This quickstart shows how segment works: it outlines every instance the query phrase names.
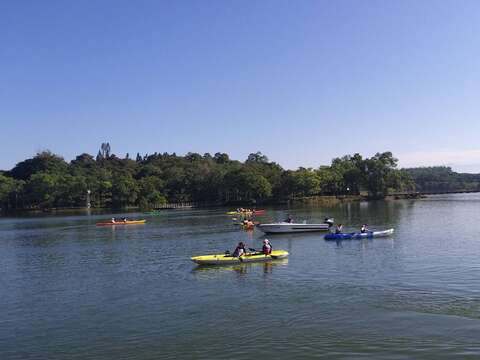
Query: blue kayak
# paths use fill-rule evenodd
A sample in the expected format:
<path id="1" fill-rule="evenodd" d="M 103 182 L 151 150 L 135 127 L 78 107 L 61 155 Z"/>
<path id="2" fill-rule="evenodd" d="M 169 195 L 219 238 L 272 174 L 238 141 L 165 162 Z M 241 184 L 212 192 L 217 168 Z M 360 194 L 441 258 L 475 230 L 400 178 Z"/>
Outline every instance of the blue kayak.
<path id="1" fill-rule="evenodd" d="M 384 237 L 392 235 L 394 231 L 394 229 L 387 229 L 389 230 L 379 231 L 369 231 L 365 233 L 356 232 L 352 233 L 345 233 L 335 234 L 333 233 L 325 235 L 324 239 L 327 240 L 339 240 L 360 239 L 378 237 Z"/>

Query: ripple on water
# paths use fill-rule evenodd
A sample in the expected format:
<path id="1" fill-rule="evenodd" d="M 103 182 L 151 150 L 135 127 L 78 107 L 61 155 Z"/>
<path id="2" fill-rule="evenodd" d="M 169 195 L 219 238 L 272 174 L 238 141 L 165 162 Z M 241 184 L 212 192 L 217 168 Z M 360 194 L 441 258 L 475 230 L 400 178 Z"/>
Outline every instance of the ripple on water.
<path id="1" fill-rule="evenodd" d="M 291 255 L 287 261 L 212 268 L 198 268 L 189 260 L 190 256 L 232 250 L 238 241 L 244 241 L 253 247 L 260 246 L 262 238 L 259 233 L 249 234 L 234 228 L 224 209 L 216 211 L 167 212 L 161 216 L 149 218 L 146 226 L 119 228 L 96 228 L 96 219 L 109 217 L 53 217 L 46 219 L 0 220 L 0 262 L 2 273 L 0 280 L 0 359 L 156 359 L 192 358 L 205 359 L 273 359 L 312 358 L 335 359 L 425 359 L 478 358 L 480 333 L 478 259 L 480 255 L 478 202 L 474 201 L 427 201 L 406 201 L 345 204 L 324 208 L 298 206 L 290 209 L 297 218 L 317 220 L 328 214 L 353 229 L 366 222 L 380 228 L 394 227 L 397 231 L 392 238 L 330 243 L 317 234 L 270 237 L 276 249 L 287 249 Z M 271 209 L 267 218 L 273 220 L 285 217 L 285 211 Z M 456 227 L 460 222 L 463 228 L 460 236 Z"/>

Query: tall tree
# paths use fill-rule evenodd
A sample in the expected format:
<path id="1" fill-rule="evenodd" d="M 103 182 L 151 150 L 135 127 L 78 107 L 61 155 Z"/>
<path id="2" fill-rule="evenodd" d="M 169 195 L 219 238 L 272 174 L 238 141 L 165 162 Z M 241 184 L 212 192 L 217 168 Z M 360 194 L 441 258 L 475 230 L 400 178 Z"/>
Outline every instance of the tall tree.
<path id="1" fill-rule="evenodd" d="M 24 180 L 28 180 L 30 176 L 38 172 L 42 172 L 55 174 L 66 173 L 68 169 L 68 165 L 67 164 L 62 157 L 58 156 L 47 150 L 39 153 L 34 157 L 30 159 L 25 160 L 19 163 L 10 171 L 10 175 L 16 179 Z"/>
<path id="2" fill-rule="evenodd" d="M 103 159 L 106 159 L 110 157 L 111 146 L 110 145 L 108 142 L 101 144 L 101 155 Z"/>

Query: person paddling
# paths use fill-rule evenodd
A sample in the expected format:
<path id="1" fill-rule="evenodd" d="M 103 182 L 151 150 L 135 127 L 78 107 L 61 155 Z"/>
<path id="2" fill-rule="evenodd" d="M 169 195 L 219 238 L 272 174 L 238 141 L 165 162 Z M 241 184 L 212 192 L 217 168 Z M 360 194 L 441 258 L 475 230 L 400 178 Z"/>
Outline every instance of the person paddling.
<path id="1" fill-rule="evenodd" d="M 116 223 L 116 221 L 114 217 L 111 218 L 111 223 Z"/>
<path id="2" fill-rule="evenodd" d="M 270 255 L 272 251 L 272 246 L 268 239 L 264 239 L 263 241 L 263 245 L 262 250 L 263 254 L 268 255 Z"/>
<path id="3" fill-rule="evenodd" d="M 253 229 L 254 225 L 254 222 L 253 221 L 249 219 L 245 219 L 243 222 L 243 225 L 244 229 L 249 230 Z"/>
<path id="4" fill-rule="evenodd" d="M 289 223 L 293 223 L 293 219 L 290 214 L 289 214 L 287 218 L 284 222 Z"/>
<path id="5" fill-rule="evenodd" d="M 343 225 L 342 224 L 338 224 L 336 227 L 335 232 L 335 234 L 341 234 L 343 229 Z"/>
<path id="6" fill-rule="evenodd" d="M 361 233 L 367 233 L 369 231 L 368 228 L 368 224 L 363 224 L 361 228 Z"/>
<path id="7" fill-rule="evenodd" d="M 233 256 L 235 257 L 239 257 L 243 255 L 246 255 L 247 251 L 246 252 L 245 244 L 243 242 L 239 242 L 235 250 L 234 251 Z"/>

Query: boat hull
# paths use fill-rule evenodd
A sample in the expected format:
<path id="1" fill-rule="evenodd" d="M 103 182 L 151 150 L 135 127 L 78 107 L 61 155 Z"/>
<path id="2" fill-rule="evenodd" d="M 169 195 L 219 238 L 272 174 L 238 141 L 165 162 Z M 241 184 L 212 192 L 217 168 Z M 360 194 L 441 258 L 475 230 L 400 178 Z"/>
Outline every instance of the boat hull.
<path id="1" fill-rule="evenodd" d="M 226 265 L 247 263 L 256 262 L 262 262 L 275 260 L 287 258 L 289 254 L 287 251 L 281 250 L 275 250 L 269 255 L 265 255 L 261 253 L 249 254 L 239 257 L 235 257 L 231 255 L 221 254 L 208 255 L 191 257 L 192 261 L 200 265 Z"/>
<path id="2" fill-rule="evenodd" d="M 291 223 L 277 223 L 275 224 L 261 224 L 257 225 L 258 229 L 267 234 L 295 233 L 310 232 L 317 232 L 326 231 L 330 228 L 329 224 L 313 224 Z"/>
<path id="3" fill-rule="evenodd" d="M 389 230 L 379 231 L 370 231 L 366 233 L 352 233 L 332 234 L 328 234 L 324 236 L 325 240 L 340 240 L 361 239 L 365 239 L 377 237 L 387 237 L 393 234 L 394 233 L 394 229 L 387 229 Z"/>

